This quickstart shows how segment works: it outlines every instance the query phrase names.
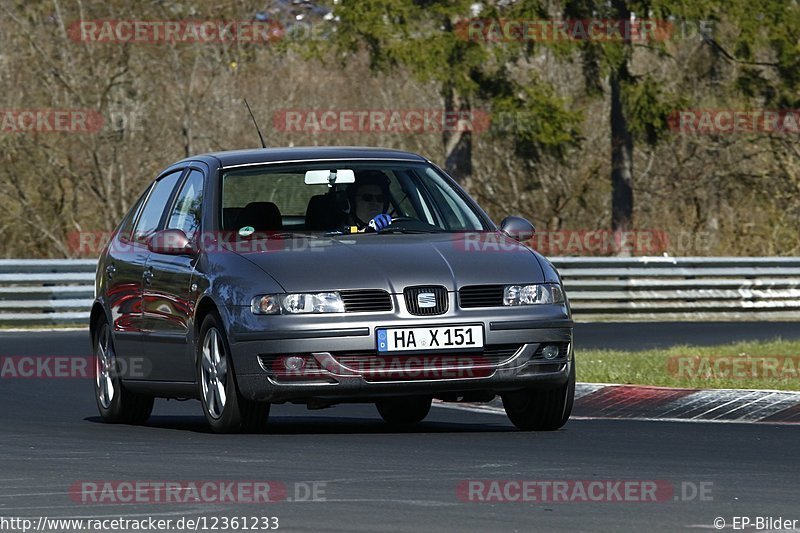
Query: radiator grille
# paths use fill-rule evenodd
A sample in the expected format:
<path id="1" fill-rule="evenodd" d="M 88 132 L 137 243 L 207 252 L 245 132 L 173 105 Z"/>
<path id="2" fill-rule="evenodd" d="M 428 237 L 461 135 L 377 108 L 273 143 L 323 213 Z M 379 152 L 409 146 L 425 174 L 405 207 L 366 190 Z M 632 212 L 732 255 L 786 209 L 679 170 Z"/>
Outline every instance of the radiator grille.
<path id="1" fill-rule="evenodd" d="M 352 290 L 338 291 L 344 303 L 346 312 L 378 312 L 391 311 L 393 308 L 391 296 L 387 291 L 375 289 L 365 289 L 361 290 Z"/>
<path id="2" fill-rule="evenodd" d="M 448 294 L 446 288 L 439 286 L 420 286 L 418 287 L 409 287 L 404 290 L 404 295 L 406 307 L 409 313 L 418 316 L 431 316 L 444 314 L 448 309 Z"/>
<path id="3" fill-rule="evenodd" d="M 503 301 L 504 285 L 476 285 L 472 286 L 462 287 L 459 292 L 459 304 L 461 308 L 497 307 L 503 305 Z"/>

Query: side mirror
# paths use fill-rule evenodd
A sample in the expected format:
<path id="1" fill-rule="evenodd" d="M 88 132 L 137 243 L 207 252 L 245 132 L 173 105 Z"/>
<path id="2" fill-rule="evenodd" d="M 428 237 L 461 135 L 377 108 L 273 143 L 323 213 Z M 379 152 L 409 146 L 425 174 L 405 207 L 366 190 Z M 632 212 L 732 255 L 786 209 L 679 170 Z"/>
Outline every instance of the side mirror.
<path id="1" fill-rule="evenodd" d="M 194 253 L 192 246 L 186 234 L 181 229 L 166 229 L 155 233 L 148 239 L 148 248 L 151 252 L 169 255 L 181 255 Z"/>
<path id="2" fill-rule="evenodd" d="M 535 232 L 534 226 L 527 220 L 521 217 L 515 216 L 509 216 L 502 220 L 500 228 L 501 232 L 518 241 L 523 242 L 531 239 Z"/>

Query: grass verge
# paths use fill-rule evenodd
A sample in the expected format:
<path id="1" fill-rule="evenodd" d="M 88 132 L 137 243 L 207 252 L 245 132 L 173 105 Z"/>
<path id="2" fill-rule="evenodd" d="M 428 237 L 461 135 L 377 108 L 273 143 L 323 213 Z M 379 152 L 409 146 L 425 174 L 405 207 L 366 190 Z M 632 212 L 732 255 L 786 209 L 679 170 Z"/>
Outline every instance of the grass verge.
<path id="1" fill-rule="evenodd" d="M 686 388 L 701 388 L 760 389 L 800 391 L 800 341 L 788 341 L 776 340 L 768 342 L 745 342 L 709 347 L 688 346 L 688 345 L 634 352 L 607 350 L 576 350 L 577 377 L 580 382 L 631 384 Z"/>

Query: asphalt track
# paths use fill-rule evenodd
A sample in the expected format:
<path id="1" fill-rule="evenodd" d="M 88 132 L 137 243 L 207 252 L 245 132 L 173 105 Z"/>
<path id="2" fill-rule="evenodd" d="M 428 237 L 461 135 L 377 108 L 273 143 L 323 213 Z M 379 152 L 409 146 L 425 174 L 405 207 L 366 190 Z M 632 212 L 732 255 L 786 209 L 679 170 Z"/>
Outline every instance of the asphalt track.
<path id="1" fill-rule="evenodd" d="M 516 432 L 504 416 L 438 407 L 414 431 L 389 431 L 371 406 L 339 406 L 325 411 L 307 411 L 304 407 L 274 405 L 268 435 L 218 436 L 208 431 L 196 402 L 157 401 L 153 418 L 143 427 L 105 425 L 97 420 L 90 379 L 0 379 L 0 517 L 152 517 L 278 516 L 282 531 L 586 531 L 714 529 L 714 519 L 722 516 L 730 527 L 735 516 L 800 519 L 797 456 L 800 427 L 787 425 L 654 422 L 572 419 L 561 431 L 549 433 Z M 68 494 L 73 483 L 89 481 L 182 480 L 269 480 L 285 484 L 292 498 L 297 483 L 321 483 L 323 501 L 285 501 L 264 505 L 230 504 L 77 504 Z M 466 480 L 539 480 L 581 482 L 608 480 L 668 483 L 675 492 L 660 502 L 520 502 L 480 503 L 460 500 L 457 489 Z M 795 325 L 768 324 L 698 325 L 580 325 L 576 333 L 583 344 L 599 347 L 643 347 L 718 339 L 800 337 Z M 86 332 L 50 333 L 0 333 L 0 355 L 89 355 Z M 693 492 L 701 486 L 711 491 L 702 498 Z"/>

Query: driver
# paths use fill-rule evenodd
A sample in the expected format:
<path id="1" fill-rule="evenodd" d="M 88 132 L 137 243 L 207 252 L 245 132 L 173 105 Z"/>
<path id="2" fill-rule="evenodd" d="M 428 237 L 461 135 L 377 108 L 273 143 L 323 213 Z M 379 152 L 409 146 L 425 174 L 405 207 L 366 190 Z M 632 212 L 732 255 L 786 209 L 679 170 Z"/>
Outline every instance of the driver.
<path id="1" fill-rule="evenodd" d="M 364 170 L 356 173 L 355 182 L 348 187 L 347 192 L 350 208 L 350 221 L 352 225 L 357 227 L 359 231 L 366 231 L 369 227 L 378 233 L 391 224 L 392 218 L 387 212 L 389 208 L 389 178 L 380 170 Z"/>

